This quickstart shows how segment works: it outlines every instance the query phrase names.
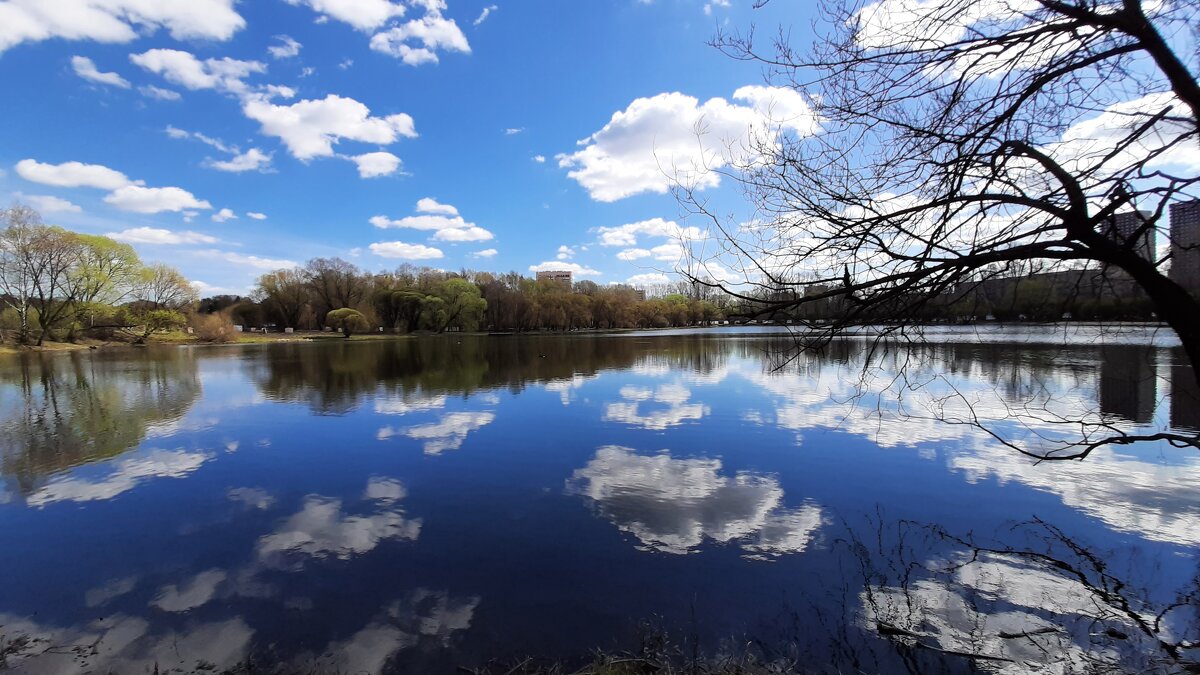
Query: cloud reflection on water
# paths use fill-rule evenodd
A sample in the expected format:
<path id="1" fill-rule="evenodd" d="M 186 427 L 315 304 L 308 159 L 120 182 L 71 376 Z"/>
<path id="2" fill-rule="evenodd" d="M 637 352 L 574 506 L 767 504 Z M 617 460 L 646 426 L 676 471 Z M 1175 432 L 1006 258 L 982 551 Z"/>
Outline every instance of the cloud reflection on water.
<path id="1" fill-rule="evenodd" d="M 721 475 L 722 460 L 698 458 L 678 459 L 665 452 L 657 455 L 641 455 L 629 448 L 608 445 L 599 449 L 592 460 L 568 480 L 568 492 L 590 498 L 602 515 L 623 531 L 634 535 L 646 550 L 676 554 L 693 553 L 707 538 L 720 543 L 736 542 L 752 557 L 767 557 L 804 551 L 823 522 L 820 506 L 808 503 L 794 509 L 783 508 L 783 491 L 775 477 L 742 471 L 732 476 Z"/>

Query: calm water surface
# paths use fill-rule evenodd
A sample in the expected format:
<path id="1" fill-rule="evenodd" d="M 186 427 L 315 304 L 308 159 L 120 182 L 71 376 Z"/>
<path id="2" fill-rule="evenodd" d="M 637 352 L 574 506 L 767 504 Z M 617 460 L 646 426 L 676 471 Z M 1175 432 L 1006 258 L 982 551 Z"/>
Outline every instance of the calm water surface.
<path id="1" fill-rule="evenodd" d="M 1144 335 L 1068 338 L 1029 331 L 991 337 L 938 333 L 935 344 L 891 350 L 864 379 L 865 341 L 837 341 L 823 357 L 784 358 L 788 341 L 777 334 L 686 332 L 550 337 L 449 337 L 37 355 L 0 362 L 0 666 L 29 673 L 212 671 L 250 662 L 309 672 L 447 672 L 530 655 L 578 660 L 592 648 L 629 649 L 657 630 L 714 654 L 757 639 L 761 657 L 790 659 L 815 672 L 1176 672 L 1200 656 L 1185 643 L 1200 641 L 1200 455 L 1159 445 L 1102 449 L 1084 462 L 1035 464 L 970 426 L 937 421 L 956 400 L 997 418 L 1014 402 L 1087 413 L 1127 431 L 1200 426 L 1200 395 L 1174 348 Z M 1022 439 L 1062 433 L 1048 414 L 1045 422 L 995 427 Z M 924 386 L 895 406 L 897 360 Z"/>

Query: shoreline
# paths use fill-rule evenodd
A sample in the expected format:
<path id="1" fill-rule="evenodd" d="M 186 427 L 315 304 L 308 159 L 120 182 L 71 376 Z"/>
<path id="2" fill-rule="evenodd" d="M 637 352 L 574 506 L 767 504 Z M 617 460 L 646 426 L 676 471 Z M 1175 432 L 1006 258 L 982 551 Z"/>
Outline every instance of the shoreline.
<path id="1" fill-rule="evenodd" d="M 106 351 L 169 347 L 220 347 L 264 344 L 336 341 L 384 341 L 434 337 L 480 337 L 515 338 L 538 336 L 559 337 L 577 335 L 673 334 L 712 331 L 733 334 L 747 330 L 751 333 L 777 332 L 785 335 L 803 327 L 797 324 L 746 323 L 740 324 L 652 328 L 582 329 L 562 331 L 491 332 L 481 331 L 439 333 L 425 332 L 399 334 L 395 333 L 362 333 L 346 338 L 337 333 L 322 331 L 307 331 L 292 333 L 241 333 L 235 340 L 226 342 L 205 342 L 185 333 L 175 333 L 154 337 L 143 344 L 121 341 L 82 340 L 77 342 L 62 342 L 48 341 L 41 346 L 0 343 L 0 357 L 36 354 L 102 350 Z M 1127 322 L 1060 322 L 994 322 L 963 324 L 929 323 L 904 325 L 906 329 L 925 331 L 931 329 L 939 332 L 967 334 L 982 329 L 1042 328 L 1057 331 L 1110 328 L 1116 330 L 1147 330 L 1154 334 L 1171 329 L 1166 324 L 1159 322 L 1131 321 Z M 861 337 L 873 334 L 873 329 L 886 328 L 887 324 L 848 327 L 842 330 L 845 337 Z"/>

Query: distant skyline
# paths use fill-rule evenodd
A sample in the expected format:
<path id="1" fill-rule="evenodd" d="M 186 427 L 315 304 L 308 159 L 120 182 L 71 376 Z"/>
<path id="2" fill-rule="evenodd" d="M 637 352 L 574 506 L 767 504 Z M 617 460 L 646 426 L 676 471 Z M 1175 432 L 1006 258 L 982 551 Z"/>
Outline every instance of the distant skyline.
<path id="1" fill-rule="evenodd" d="M 0 199 L 30 204 L 50 223 L 131 243 L 144 259 L 176 265 L 205 295 L 248 292 L 259 274 L 313 258 L 340 256 L 371 272 L 406 262 L 453 270 L 465 267 L 501 272 L 564 269 L 601 284 L 664 282 L 681 254 L 675 238 L 689 226 L 669 190 L 673 171 L 687 175 L 724 214 L 749 219 L 740 191 L 709 170 L 745 156 L 746 138 L 780 130 L 801 136 L 817 132 L 817 123 L 800 93 L 767 86 L 759 67 L 728 58 L 707 44 L 720 29 L 792 29 L 794 39 L 807 44 L 813 9 L 809 3 L 771 3 L 762 11 L 733 0 L 655 0 L 478 2 L 471 0 L 204 0 L 87 0 L 50 4 L 37 0 L 0 0 L 0 75 L 9 87 L 0 137 Z"/>

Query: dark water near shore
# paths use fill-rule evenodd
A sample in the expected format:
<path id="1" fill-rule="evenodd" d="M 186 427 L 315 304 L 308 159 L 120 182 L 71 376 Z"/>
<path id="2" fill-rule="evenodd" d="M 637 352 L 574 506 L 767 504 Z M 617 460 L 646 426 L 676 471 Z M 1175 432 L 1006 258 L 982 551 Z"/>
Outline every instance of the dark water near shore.
<path id="1" fill-rule="evenodd" d="M 752 637 L 764 657 L 792 659 L 817 672 L 1176 672 L 1200 655 L 1186 645 L 1200 638 L 1200 454 L 1160 444 L 1099 448 L 1084 462 L 1033 462 L 963 420 L 974 414 L 1002 437 L 1041 445 L 1073 431 L 1059 417 L 1080 416 L 1128 433 L 1200 427 L 1200 394 L 1177 348 L 1146 335 L 936 334 L 929 343 L 873 351 L 867 340 L 836 341 L 823 355 L 791 358 L 786 335 L 686 332 L 554 337 L 459 337 L 34 355 L 0 362 L 0 665 L 29 673 L 212 671 L 251 661 L 305 671 L 438 673 L 531 655 L 578 660 L 594 648 L 632 649 L 651 627 L 714 654 Z"/>

